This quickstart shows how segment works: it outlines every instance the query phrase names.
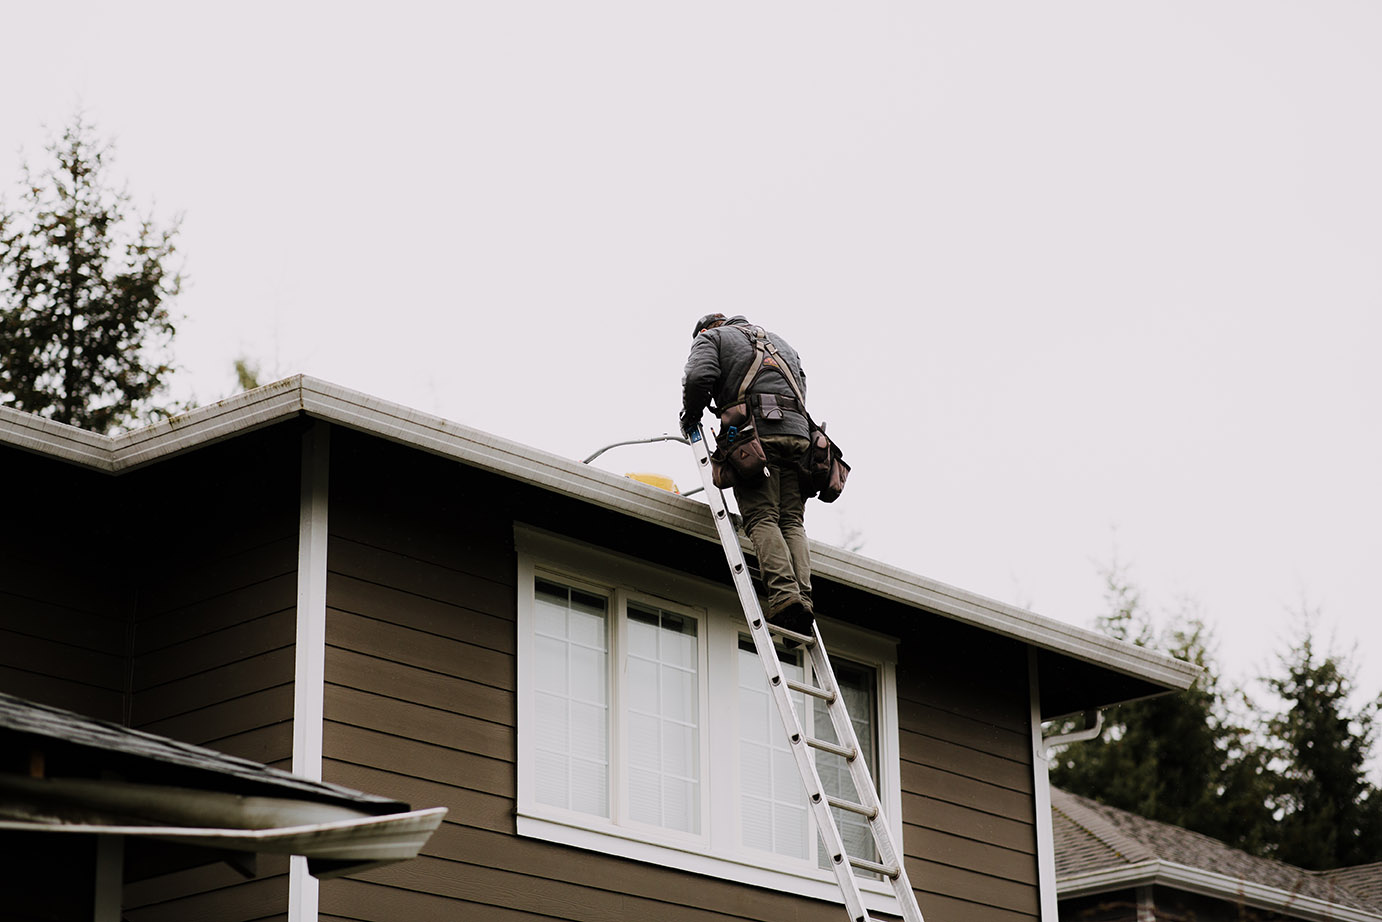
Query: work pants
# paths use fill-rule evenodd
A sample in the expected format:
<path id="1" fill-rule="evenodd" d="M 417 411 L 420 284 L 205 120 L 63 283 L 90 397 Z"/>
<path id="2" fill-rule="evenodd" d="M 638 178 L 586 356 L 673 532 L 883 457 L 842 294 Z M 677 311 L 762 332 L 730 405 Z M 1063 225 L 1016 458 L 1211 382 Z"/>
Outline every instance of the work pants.
<path id="1" fill-rule="evenodd" d="M 741 515 L 757 556 L 763 580 L 767 590 L 768 614 L 773 617 L 790 603 L 800 601 L 808 611 L 812 611 L 810 562 L 807 537 L 804 528 L 804 499 L 799 480 L 799 463 L 808 445 L 806 437 L 777 435 L 761 437 L 770 473 L 761 483 L 749 486 L 735 486 L 734 491 Z"/>

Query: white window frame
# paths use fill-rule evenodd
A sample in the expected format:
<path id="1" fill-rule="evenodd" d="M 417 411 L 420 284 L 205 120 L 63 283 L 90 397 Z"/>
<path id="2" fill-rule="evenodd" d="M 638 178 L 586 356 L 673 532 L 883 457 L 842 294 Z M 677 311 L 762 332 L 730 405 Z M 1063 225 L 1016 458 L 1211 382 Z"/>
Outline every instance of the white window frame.
<path id="1" fill-rule="evenodd" d="M 732 588 L 519 524 L 514 526 L 518 563 L 518 718 L 517 833 L 525 836 L 824 900 L 843 901 L 833 872 L 803 860 L 744 848 L 740 820 L 738 776 L 738 637 L 748 629 Z M 631 601 L 693 617 L 698 620 L 699 695 L 700 832 L 693 834 L 627 822 L 622 706 L 615 681 L 610 685 L 611 818 L 597 817 L 536 802 L 534 768 L 534 588 L 537 577 L 609 596 L 611 673 L 623 662 L 626 604 Z M 879 795 L 896 843 L 902 843 L 899 744 L 896 684 L 896 639 L 821 617 L 833 657 L 854 661 L 877 670 Z M 897 900 L 886 882 L 858 879 L 867 909 L 899 915 Z"/>

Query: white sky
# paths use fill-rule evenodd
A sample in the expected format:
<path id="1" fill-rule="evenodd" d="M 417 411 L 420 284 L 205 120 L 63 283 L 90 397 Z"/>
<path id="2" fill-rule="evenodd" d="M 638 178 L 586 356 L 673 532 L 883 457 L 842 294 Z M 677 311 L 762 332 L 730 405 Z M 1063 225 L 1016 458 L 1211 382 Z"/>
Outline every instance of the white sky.
<path id="1" fill-rule="evenodd" d="M 805 357 L 814 416 L 827 420 L 856 470 L 843 500 L 808 512 L 812 536 L 832 542 L 862 531 L 869 556 L 1086 627 L 1103 608 L 1098 566 L 1118 552 L 1158 613 L 1191 596 L 1216 630 L 1225 671 L 1240 680 L 1266 669 L 1304 599 L 1344 647 L 1359 642 L 1365 693 L 1382 691 L 1377 565 L 1382 556 L 1378 340 L 1382 330 L 1382 5 L 1370 2 L 738 2 L 172 3 L 0 2 L 7 42 L 1 60 L 0 181 L 80 105 L 119 148 L 114 173 L 162 216 L 186 212 L 181 246 L 192 282 L 180 303 L 178 394 L 210 402 L 233 390 L 232 360 L 243 353 L 262 362 L 266 378 L 305 372 L 578 459 L 611 441 L 673 430 L 691 322 L 711 310 L 745 314 L 785 336 Z M 685 448 L 672 444 L 606 454 L 600 467 L 672 473 L 686 490 L 697 482 Z"/>

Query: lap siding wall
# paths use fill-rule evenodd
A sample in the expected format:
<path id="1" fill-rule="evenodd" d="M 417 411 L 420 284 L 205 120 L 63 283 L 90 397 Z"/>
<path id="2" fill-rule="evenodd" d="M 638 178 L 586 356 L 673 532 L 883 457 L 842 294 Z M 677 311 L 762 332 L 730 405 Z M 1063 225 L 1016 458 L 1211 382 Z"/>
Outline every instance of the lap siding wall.
<path id="1" fill-rule="evenodd" d="M 144 567 L 135 611 L 131 657 L 131 726 L 284 769 L 291 769 L 295 653 L 300 451 L 297 427 L 282 426 L 127 475 L 121 479 L 132 493 L 153 497 L 163 491 L 183 498 L 151 519 L 146 551 L 158 567 Z M 286 857 L 260 856 L 257 877 L 248 881 L 224 863 L 203 866 L 127 885 L 125 917 L 130 922 L 161 922 L 193 918 L 235 922 L 286 917 L 288 886 Z"/>
<path id="2" fill-rule="evenodd" d="M 839 922 L 840 906 L 516 836 L 516 565 L 512 533 L 515 517 L 531 522 L 545 501 L 535 490 L 467 471 L 455 464 L 339 432 L 333 435 L 326 670 L 325 780 L 451 811 L 420 858 L 321 886 L 322 919 L 351 920 L 480 918 L 504 920 L 778 920 Z M 903 638 L 899 685 L 905 839 L 908 868 L 925 913 L 940 920 L 1022 922 L 1038 916 L 1025 650 L 982 633 L 901 610 L 910 620 L 900 633 L 892 616 L 878 625 Z M 557 530 L 567 521 L 557 508 L 545 524 Z M 673 543 L 661 534 L 644 546 Z"/>

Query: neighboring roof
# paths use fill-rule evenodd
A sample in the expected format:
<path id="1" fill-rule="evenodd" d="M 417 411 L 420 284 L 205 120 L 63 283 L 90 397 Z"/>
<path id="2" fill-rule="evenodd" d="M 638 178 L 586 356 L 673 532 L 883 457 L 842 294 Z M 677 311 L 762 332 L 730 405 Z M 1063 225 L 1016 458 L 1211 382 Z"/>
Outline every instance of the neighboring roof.
<path id="1" fill-rule="evenodd" d="M 1369 864 L 1320 872 L 1317 872 L 1319 876 L 1338 886 L 1342 886 L 1377 911 L 1382 914 L 1382 861 Z"/>
<path id="2" fill-rule="evenodd" d="M 1255 857 L 1202 834 L 1145 818 L 1053 787 L 1051 794 L 1058 895 L 1064 898 L 1154 884 L 1295 915 L 1307 919 L 1377 922 L 1382 916 L 1377 905 L 1361 897 L 1341 880 L 1277 861 Z"/>
<path id="3" fill-rule="evenodd" d="M 221 779 L 211 783 L 222 789 L 233 788 L 240 793 L 268 793 L 349 807 L 362 813 L 381 814 L 408 810 L 405 803 L 306 778 L 248 760 L 82 715 L 0 692 L 0 730 L 55 740 L 90 750 L 116 754 L 146 763 L 188 770 L 204 779 L 209 775 Z"/>
<path id="4" fill-rule="evenodd" d="M 381 437 L 707 540 L 719 540 L 702 503 L 437 417 L 306 376 L 298 375 L 131 432 L 109 438 L 0 406 L 0 442 L 115 475 L 302 414 Z M 1171 689 L 1187 689 L 1201 671 L 1191 664 L 901 570 L 838 548 L 811 542 L 813 571 L 835 582 L 930 611 L 975 627 Z"/>
<path id="5" fill-rule="evenodd" d="M 59 835 L 108 835 L 152 839 L 221 850 L 307 856 L 311 872 L 319 877 L 337 876 L 416 856 L 448 811 L 444 808 L 411 811 L 406 803 L 304 778 L 254 762 L 0 693 L 0 751 L 8 764 L 19 765 L 14 755 L 29 756 L 30 773 L 0 772 L 0 830 Z"/>

